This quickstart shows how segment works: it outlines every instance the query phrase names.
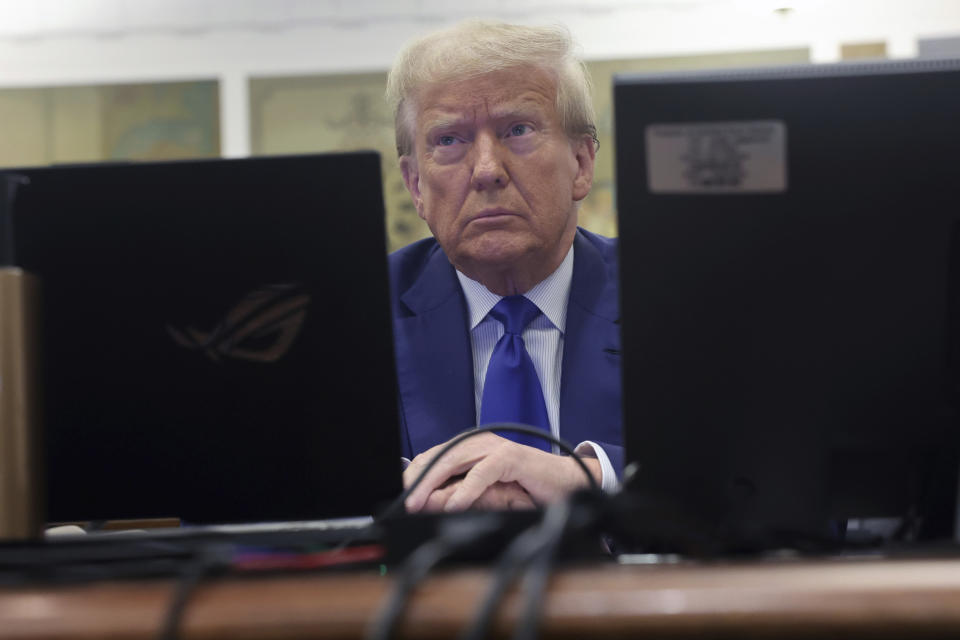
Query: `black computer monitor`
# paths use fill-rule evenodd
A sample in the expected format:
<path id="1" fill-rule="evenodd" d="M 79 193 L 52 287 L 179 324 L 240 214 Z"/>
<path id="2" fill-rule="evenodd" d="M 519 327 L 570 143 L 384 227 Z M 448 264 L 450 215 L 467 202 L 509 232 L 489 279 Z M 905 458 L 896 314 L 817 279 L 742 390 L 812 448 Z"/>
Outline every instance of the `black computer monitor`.
<path id="1" fill-rule="evenodd" d="M 48 517 L 51 522 L 175 516 L 192 523 L 307 520 L 371 514 L 401 491 L 399 432 L 388 287 L 384 215 L 378 154 L 368 152 L 264 158 L 73 166 L 8 170 L 21 179 L 12 208 L 14 262 L 38 276 L 41 284 L 42 405 L 44 410 Z"/>
<path id="2" fill-rule="evenodd" d="M 898 518 L 919 537 L 949 537 L 953 534 L 957 484 L 958 398 L 960 372 L 960 62 L 915 60 L 617 77 L 615 84 L 617 195 L 620 237 L 625 436 L 628 460 L 639 464 L 632 490 L 669 499 L 717 529 L 833 536 L 848 518 Z"/>

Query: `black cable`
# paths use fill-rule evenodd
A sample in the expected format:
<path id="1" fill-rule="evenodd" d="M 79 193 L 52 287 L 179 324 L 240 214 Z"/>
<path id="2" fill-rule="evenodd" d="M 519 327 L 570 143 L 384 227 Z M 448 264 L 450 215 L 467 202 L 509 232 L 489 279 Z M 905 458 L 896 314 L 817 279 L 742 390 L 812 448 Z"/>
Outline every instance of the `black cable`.
<path id="1" fill-rule="evenodd" d="M 570 500 L 562 500 L 548 506 L 541 523 L 529 528 L 516 537 L 500 557 L 494 570 L 494 575 L 472 620 L 460 635 L 460 640 L 479 640 L 487 636 L 493 617 L 505 591 L 530 562 L 548 550 L 551 552 L 546 557 L 551 557 L 569 520 L 570 508 Z M 537 607 L 537 601 L 531 605 L 529 601 L 525 610 L 531 606 Z"/>
<path id="2" fill-rule="evenodd" d="M 501 556 L 494 571 L 494 575 L 478 608 L 472 620 L 460 635 L 460 640 L 479 640 L 486 637 L 494 614 L 504 592 L 524 568 L 523 558 L 529 558 L 540 548 L 541 531 L 534 526 L 524 531 L 516 537 Z"/>
<path id="3" fill-rule="evenodd" d="M 185 565 L 178 582 L 158 636 L 158 640 L 177 640 L 183 616 L 189 599 L 195 592 L 197 587 L 203 579 L 216 570 L 229 567 L 229 548 L 221 545 L 210 544 L 201 548 L 195 561 Z"/>
<path id="4" fill-rule="evenodd" d="M 544 517 L 541 549 L 534 556 L 524 579 L 525 602 L 521 612 L 520 621 L 514 633 L 513 640 L 537 640 L 544 596 L 553 560 L 570 520 L 571 506 L 569 500 L 557 503 L 557 508 L 546 513 Z"/>
<path id="5" fill-rule="evenodd" d="M 476 542 L 487 535 L 496 531 L 498 521 L 489 514 L 484 514 L 472 519 L 445 522 L 438 536 L 420 545 L 409 557 L 397 574 L 390 595 L 371 622 L 365 634 L 366 640 L 386 640 L 390 638 L 400 618 L 413 591 L 435 565 L 452 554 Z"/>
<path id="6" fill-rule="evenodd" d="M 475 542 L 495 529 L 498 521 L 484 516 L 483 520 L 448 521 L 439 536 L 423 544 L 412 553 L 398 575 L 390 596 L 371 624 L 366 635 L 369 640 L 383 640 L 389 638 L 413 590 L 436 564 L 458 550 Z M 384 510 L 375 523 L 390 517 L 403 507 L 405 501 L 439 460 L 458 444 L 469 438 L 486 432 L 509 431 L 542 437 L 555 444 L 574 459 L 584 472 L 592 489 L 599 493 L 600 488 L 584 462 L 568 443 L 542 431 L 528 426 L 509 423 L 498 423 L 465 431 L 449 441 L 425 467 L 411 485 Z M 546 516 L 540 526 L 527 530 L 512 543 L 503 557 L 498 575 L 507 576 L 499 580 L 508 584 L 516 575 L 516 570 L 523 567 L 546 546 L 553 548 L 551 544 L 559 540 L 568 516 L 562 516 L 557 534 L 557 515 Z M 487 598 L 491 603 L 487 608 L 494 611 L 502 589 L 492 585 Z M 565 500 L 547 508 L 547 514 L 555 514 L 558 510 L 569 515 L 569 504 Z M 473 522 L 488 524 L 486 528 L 478 528 Z M 345 541 L 337 549 L 346 547 L 350 542 Z"/>

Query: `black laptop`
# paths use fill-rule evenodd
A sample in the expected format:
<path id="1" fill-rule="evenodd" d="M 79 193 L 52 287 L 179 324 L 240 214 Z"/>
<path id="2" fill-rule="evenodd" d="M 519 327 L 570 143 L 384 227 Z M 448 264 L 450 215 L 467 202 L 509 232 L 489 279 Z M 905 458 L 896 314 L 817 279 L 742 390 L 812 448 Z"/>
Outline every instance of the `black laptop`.
<path id="1" fill-rule="evenodd" d="M 192 523 L 297 521 L 371 514 L 401 491 L 396 385 L 390 320 L 380 161 L 375 152 L 267 158 L 97 165 L 7 170 L 24 178 L 13 204 L 16 263 L 42 278 L 42 382 L 48 522 L 173 516 Z"/>

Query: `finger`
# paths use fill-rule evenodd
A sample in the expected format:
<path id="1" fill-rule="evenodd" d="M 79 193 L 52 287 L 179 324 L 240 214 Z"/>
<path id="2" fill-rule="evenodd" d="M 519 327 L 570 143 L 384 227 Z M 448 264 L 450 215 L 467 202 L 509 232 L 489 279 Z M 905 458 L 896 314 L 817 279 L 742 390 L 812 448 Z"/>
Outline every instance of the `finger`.
<path id="1" fill-rule="evenodd" d="M 403 473 L 404 488 L 408 488 L 413 482 L 422 472 L 427 465 L 439 452 L 443 445 L 437 445 L 421 453 L 413 458 Z"/>
<path id="2" fill-rule="evenodd" d="M 413 512 L 419 511 L 425 508 L 426 502 L 430 496 L 446 484 L 450 479 L 458 474 L 452 472 L 448 472 L 442 467 L 436 466 L 429 471 L 419 483 L 416 488 L 407 498 L 405 502 L 408 511 Z M 417 478 L 413 478 L 411 482 Z"/>
<path id="3" fill-rule="evenodd" d="M 537 506 L 530 495 L 525 491 L 522 490 L 516 493 L 512 493 L 508 500 L 507 509 L 514 510 L 531 510 L 536 508 Z"/>
<path id="4" fill-rule="evenodd" d="M 445 506 L 445 511 L 458 511 L 466 509 L 471 505 L 493 484 L 501 480 L 503 465 L 500 457 L 492 456 L 484 459 L 472 467 L 449 498 Z"/>
<path id="5" fill-rule="evenodd" d="M 456 474 L 447 472 L 444 464 L 447 455 L 443 460 L 439 461 L 419 483 L 413 493 L 406 499 L 405 504 L 408 511 L 414 512 L 423 509 L 425 502 L 432 492 L 441 486 Z M 403 479 L 405 489 L 409 488 L 423 473 L 433 460 L 441 451 L 446 443 L 431 448 L 415 457 L 404 472 Z"/>
<path id="6" fill-rule="evenodd" d="M 421 510 L 425 512 L 439 512 L 443 510 L 450 496 L 455 490 L 458 483 L 454 482 L 437 489 L 430 494 L 424 504 Z"/>
<path id="7" fill-rule="evenodd" d="M 462 445 L 453 448 L 433 466 L 416 488 L 408 497 L 405 503 L 408 511 L 416 511 L 420 510 L 430 494 L 439 487 L 453 477 L 458 476 L 470 470 L 486 453 L 485 449 L 474 446 L 467 447 Z M 416 457 L 411 463 L 405 473 L 404 479 L 405 485 L 409 487 L 442 449 L 447 445 L 445 443 L 432 448 Z"/>
<path id="8" fill-rule="evenodd" d="M 517 482 L 513 482 L 508 485 L 511 489 L 506 495 L 506 508 L 518 510 L 525 509 L 533 509 L 537 507 L 537 504 L 529 493 Z"/>
<path id="9" fill-rule="evenodd" d="M 422 465 L 417 465 L 416 463 L 417 457 L 403 470 L 402 476 L 404 489 L 409 488 L 422 469 Z"/>
<path id="10" fill-rule="evenodd" d="M 473 504 L 474 508 L 495 510 L 532 508 L 534 504 L 531 497 L 524 491 L 520 485 L 514 482 L 508 483 L 498 482 L 487 489 Z"/>

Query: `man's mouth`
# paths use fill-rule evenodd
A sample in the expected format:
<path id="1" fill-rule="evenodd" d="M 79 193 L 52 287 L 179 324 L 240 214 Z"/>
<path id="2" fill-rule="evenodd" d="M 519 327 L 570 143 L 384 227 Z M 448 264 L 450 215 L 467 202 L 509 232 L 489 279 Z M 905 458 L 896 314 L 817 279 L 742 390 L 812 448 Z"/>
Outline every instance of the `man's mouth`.
<path id="1" fill-rule="evenodd" d="M 483 221 L 494 221 L 505 217 L 516 216 L 517 214 L 511 210 L 500 208 L 493 208 L 491 209 L 485 209 L 472 217 L 470 222 Z"/>

